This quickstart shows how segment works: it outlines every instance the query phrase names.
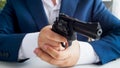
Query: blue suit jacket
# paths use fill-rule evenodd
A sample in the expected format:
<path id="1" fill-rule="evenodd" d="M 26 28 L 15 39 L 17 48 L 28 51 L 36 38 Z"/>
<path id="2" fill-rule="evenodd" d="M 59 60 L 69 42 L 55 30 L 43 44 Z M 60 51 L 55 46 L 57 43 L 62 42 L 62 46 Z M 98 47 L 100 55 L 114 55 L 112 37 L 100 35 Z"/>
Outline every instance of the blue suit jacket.
<path id="1" fill-rule="evenodd" d="M 17 61 L 18 56 L 18 52 L 22 41 L 24 37 L 27 33 L 36 32 L 40 31 L 44 26 L 48 25 L 48 21 L 44 11 L 43 6 L 41 0 L 7 0 L 7 3 L 0 15 L 0 60 L 5 61 Z M 102 0 L 62 0 L 62 5 L 60 11 L 62 13 L 64 13 L 70 16 L 78 19 L 83 21 L 90 22 L 88 21 L 96 22 L 100 22 L 101 27 L 102 25 L 103 33 L 101 39 L 96 41 L 90 42 L 98 56 L 99 56 L 100 60 L 103 64 L 118 58 L 120 57 L 120 21 L 109 12 L 101 1 Z M 79 35 L 78 38 L 78 40 L 85 41 L 87 41 L 87 38 L 83 36 Z"/>

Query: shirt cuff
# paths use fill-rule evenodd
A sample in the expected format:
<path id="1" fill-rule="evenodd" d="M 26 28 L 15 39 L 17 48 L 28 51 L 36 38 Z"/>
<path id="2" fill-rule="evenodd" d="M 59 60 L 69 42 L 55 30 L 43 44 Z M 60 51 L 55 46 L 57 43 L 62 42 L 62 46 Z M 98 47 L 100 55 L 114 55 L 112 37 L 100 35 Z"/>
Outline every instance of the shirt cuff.
<path id="1" fill-rule="evenodd" d="M 99 58 L 95 52 L 92 46 L 87 42 L 85 42 L 79 41 L 80 49 L 80 56 L 78 61 L 77 64 L 90 64 L 99 62 Z"/>
<path id="2" fill-rule="evenodd" d="M 39 47 L 38 46 L 38 40 L 39 32 L 35 32 L 37 33 L 30 33 L 26 34 L 26 35 L 23 40 L 19 51 L 18 60 L 29 58 L 36 56 L 34 53 L 35 48 Z"/>

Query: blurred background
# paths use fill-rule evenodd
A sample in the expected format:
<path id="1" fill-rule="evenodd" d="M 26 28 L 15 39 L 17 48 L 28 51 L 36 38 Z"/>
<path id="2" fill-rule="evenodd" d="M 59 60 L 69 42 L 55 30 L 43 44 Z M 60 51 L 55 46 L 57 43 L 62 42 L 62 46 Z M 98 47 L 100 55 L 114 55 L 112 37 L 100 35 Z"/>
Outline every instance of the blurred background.
<path id="1" fill-rule="evenodd" d="M 6 2 L 6 0 L 0 0 L 0 9 L 1 11 L 4 6 Z"/>
<path id="2" fill-rule="evenodd" d="M 103 1 L 109 10 L 116 16 L 120 19 L 120 0 L 103 0 Z"/>
<path id="3" fill-rule="evenodd" d="M 110 11 L 116 16 L 120 19 L 120 0 L 102 0 Z M 0 12 L 4 6 L 6 2 L 6 0 L 0 0 Z"/>

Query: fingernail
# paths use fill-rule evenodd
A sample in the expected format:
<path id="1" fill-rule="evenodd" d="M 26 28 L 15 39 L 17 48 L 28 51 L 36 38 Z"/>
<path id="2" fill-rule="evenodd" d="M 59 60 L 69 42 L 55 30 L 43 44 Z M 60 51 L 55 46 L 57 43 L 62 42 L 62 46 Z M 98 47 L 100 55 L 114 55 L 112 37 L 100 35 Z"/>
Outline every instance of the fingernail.
<path id="1" fill-rule="evenodd" d="M 35 54 L 36 52 L 36 54 L 40 51 L 36 48 L 34 51 Z"/>
<path id="2" fill-rule="evenodd" d="M 47 45 L 45 45 L 43 46 L 44 50 L 47 50 Z"/>

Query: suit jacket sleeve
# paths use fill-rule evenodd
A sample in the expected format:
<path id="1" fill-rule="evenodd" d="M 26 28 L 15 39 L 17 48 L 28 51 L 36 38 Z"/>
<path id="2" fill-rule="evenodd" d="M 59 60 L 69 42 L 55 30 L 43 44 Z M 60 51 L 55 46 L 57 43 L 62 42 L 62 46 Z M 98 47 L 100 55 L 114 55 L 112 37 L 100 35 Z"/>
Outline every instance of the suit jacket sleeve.
<path id="1" fill-rule="evenodd" d="M 111 61 L 116 59 L 120 57 L 120 20 L 119 20 L 108 11 L 105 7 L 101 0 L 95 0 L 94 4 L 93 15 L 93 21 L 99 21 L 102 27 L 103 31 L 103 33 L 100 40 L 94 41 L 89 43 L 93 46 L 93 47 L 99 57 L 100 60 L 102 64 L 104 64 Z"/>
<path id="2" fill-rule="evenodd" d="M 0 60 L 3 61 L 17 61 L 19 48 L 21 44 L 22 40 L 25 35 L 26 34 L 20 34 L 19 26 L 18 26 L 16 17 L 13 8 L 12 10 L 12 6 L 9 1 L 11 0 L 6 0 L 8 1 L 5 7 L 1 13 L 0 14 Z"/>

